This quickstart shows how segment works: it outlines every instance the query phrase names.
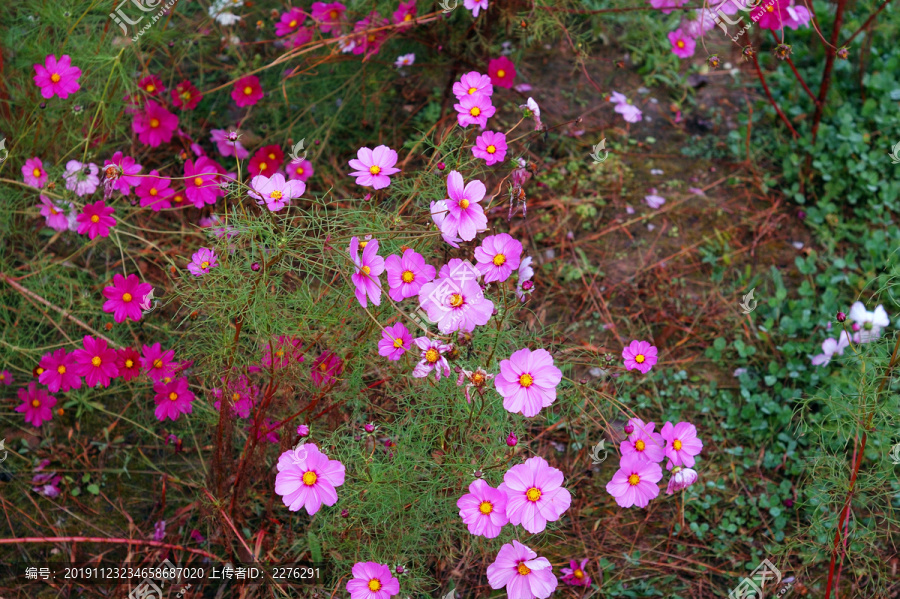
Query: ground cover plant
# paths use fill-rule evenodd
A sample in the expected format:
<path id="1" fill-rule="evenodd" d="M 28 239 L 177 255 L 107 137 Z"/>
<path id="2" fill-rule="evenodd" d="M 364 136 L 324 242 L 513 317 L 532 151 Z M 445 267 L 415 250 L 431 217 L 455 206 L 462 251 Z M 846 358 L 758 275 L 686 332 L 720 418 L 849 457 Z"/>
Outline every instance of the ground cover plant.
<path id="1" fill-rule="evenodd" d="M 27 2 L 5 7 L 0 28 L 0 378 L 0 596 L 5 597 L 539 597 L 897 597 L 898 426 L 897 178 L 900 168 L 895 2 L 783 0 L 706 2 L 680 0 L 310 2 Z"/>

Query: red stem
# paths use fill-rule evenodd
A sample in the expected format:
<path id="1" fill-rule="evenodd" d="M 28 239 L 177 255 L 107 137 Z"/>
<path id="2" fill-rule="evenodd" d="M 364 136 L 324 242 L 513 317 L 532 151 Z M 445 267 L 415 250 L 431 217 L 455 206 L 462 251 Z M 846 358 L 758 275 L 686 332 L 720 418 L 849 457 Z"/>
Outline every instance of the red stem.
<path id="1" fill-rule="evenodd" d="M 764 76 L 759 64 L 755 51 L 753 51 L 752 58 L 760 80 L 766 95 L 779 116 L 791 132 L 795 138 L 798 137 L 798 134 L 782 111 L 770 92 Z"/>
<path id="2" fill-rule="evenodd" d="M 812 135 L 813 144 L 815 143 L 827 96 L 830 85 L 833 66 L 836 55 L 836 48 L 839 40 L 846 0 L 837 0 L 837 7 L 835 15 L 835 19 L 830 42 L 830 46 L 825 46 L 826 58 L 826 62 L 823 72 L 815 113 L 813 118 Z"/>

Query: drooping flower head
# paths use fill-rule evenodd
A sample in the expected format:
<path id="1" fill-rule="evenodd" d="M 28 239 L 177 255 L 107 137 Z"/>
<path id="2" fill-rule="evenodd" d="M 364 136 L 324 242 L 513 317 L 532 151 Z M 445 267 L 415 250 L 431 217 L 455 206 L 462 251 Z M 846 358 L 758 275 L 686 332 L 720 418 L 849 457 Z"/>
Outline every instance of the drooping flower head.
<path id="1" fill-rule="evenodd" d="M 411 349 L 413 340 L 412 336 L 405 325 L 399 322 L 391 326 L 385 328 L 382 333 L 382 339 L 378 342 L 379 355 L 386 357 L 391 361 L 399 360 L 403 354 Z"/>
<path id="2" fill-rule="evenodd" d="M 76 349 L 71 353 L 76 363 L 72 368 L 74 374 L 85 377 L 85 382 L 89 388 L 99 386 L 108 387 L 112 379 L 119 374 L 116 364 L 117 355 L 115 349 L 109 348 L 106 341 L 102 339 L 95 339 L 90 336 L 83 336 L 83 349 Z"/>
<path id="3" fill-rule="evenodd" d="M 363 308 L 367 307 L 367 298 L 376 306 L 380 305 L 381 299 L 381 284 L 378 278 L 385 268 L 385 259 L 377 255 L 379 246 L 378 241 L 374 239 L 367 242 L 361 257 L 358 257 L 359 237 L 352 237 L 348 250 L 355 263 L 355 272 L 350 276 L 355 288 L 355 296 Z"/>
<path id="4" fill-rule="evenodd" d="M 85 164 L 75 160 L 71 160 L 67 162 L 64 177 L 66 181 L 66 188 L 81 197 L 94 193 L 99 185 L 100 181 L 98 174 L 99 170 L 96 164 L 92 163 Z"/>
<path id="5" fill-rule="evenodd" d="M 668 484 L 666 494 L 671 495 L 692 485 L 697 481 L 698 475 L 696 471 L 689 467 L 676 466 L 672 471 Z"/>
<path id="6" fill-rule="evenodd" d="M 467 261 L 453 259 L 441 269 L 438 279 L 423 285 L 419 291 L 419 306 L 426 311 L 429 319 L 437 325 L 440 332 L 444 334 L 457 331 L 470 332 L 477 326 L 482 326 L 488 322 L 492 315 L 494 307 L 493 302 L 485 297 L 482 289 L 477 280 L 480 275 L 476 268 Z"/>
<path id="7" fill-rule="evenodd" d="M 154 398 L 156 403 L 155 416 L 161 422 L 168 418 L 174 422 L 181 414 L 190 414 L 192 410 L 192 403 L 195 397 L 189 386 L 186 378 L 181 378 L 168 382 L 158 382 L 154 384 L 153 389 L 156 394 Z"/>
<path id="8" fill-rule="evenodd" d="M 33 157 L 26 160 L 21 170 L 24 181 L 27 185 L 37 188 L 43 188 L 46 183 L 48 178 L 48 174 L 44 168 L 41 159 L 37 157 Z"/>
<path id="9" fill-rule="evenodd" d="M 457 112 L 458 124 L 462 127 L 467 127 L 470 125 L 477 125 L 483 129 L 486 127 L 488 118 L 492 117 L 496 113 L 496 109 L 491 102 L 491 97 L 478 93 L 475 94 L 462 96 L 454 107 Z"/>
<path id="10" fill-rule="evenodd" d="M 645 423 L 637 418 L 630 418 L 627 424 L 632 427 L 632 431 L 626 440 L 621 443 L 620 448 L 623 456 L 634 454 L 643 460 L 653 462 L 661 462 L 666 454 L 664 440 L 660 433 L 654 433 L 655 423 Z"/>
<path id="11" fill-rule="evenodd" d="M 373 562 L 357 562 L 352 569 L 352 577 L 346 584 L 346 589 L 352 599 L 387 599 L 400 592 L 399 582 L 392 574 L 389 566 Z"/>
<path id="12" fill-rule="evenodd" d="M 47 100 L 55 95 L 62 99 L 66 99 L 71 94 L 77 92 L 80 88 L 78 81 L 82 73 L 81 69 L 71 65 L 71 59 L 69 55 L 63 55 L 58 61 L 55 54 L 48 54 L 43 65 L 34 63 L 35 74 L 33 78 L 34 82 L 41 90 L 41 95 Z"/>
<path id="13" fill-rule="evenodd" d="M 533 417 L 544 407 L 550 406 L 556 400 L 556 388 L 562 377 L 560 369 L 555 366 L 552 356 L 544 348 L 532 351 L 526 347 L 513 353 L 509 359 L 500 361 L 500 372 L 495 379 L 495 387 L 504 399 L 503 407 L 511 413 L 521 413 L 527 417 Z"/>
<path id="14" fill-rule="evenodd" d="M 147 100 L 144 107 L 144 111 L 135 114 L 132 123 L 132 129 L 138 136 L 140 142 L 151 147 L 157 147 L 163 143 L 168 143 L 177 129 L 179 120 L 177 116 L 171 113 L 163 106 L 151 100 Z"/>
<path id="15" fill-rule="evenodd" d="M 590 587 L 591 583 L 591 579 L 586 573 L 586 569 L 589 559 L 585 558 L 580 563 L 575 560 L 570 560 L 570 567 L 560 569 L 563 575 L 562 579 L 564 583 L 570 586 L 579 586 Z"/>
<path id="16" fill-rule="evenodd" d="M 850 345 L 850 335 L 846 330 L 842 330 L 837 339 L 828 338 L 821 345 L 823 353 L 815 356 L 810 360 L 813 366 L 823 366 L 828 364 L 834 355 L 843 355 L 844 350 Z"/>
<path id="17" fill-rule="evenodd" d="M 533 282 L 534 271 L 532 265 L 532 256 L 527 256 L 521 260 L 518 270 L 517 277 L 516 294 L 518 299 L 524 303 L 529 295 L 533 292 L 534 287 Z"/>
<path id="18" fill-rule="evenodd" d="M 870 342 L 880 337 L 882 329 L 890 325 L 890 320 L 883 306 L 879 304 L 874 311 L 867 311 L 863 302 L 857 301 L 852 305 L 848 316 L 850 320 L 860 325 L 859 329 L 854 337 L 854 341 L 858 343 L 865 343 Z"/>
<path id="19" fill-rule="evenodd" d="M 299 447 L 282 453 L 278 460 L 275 491 L 281 498 L 290 511 L 297 511 L 304 507 L 310 515 L 316 514 L 322 505 L 331 506 L 335 504 L 338 498 L 336 488 L 345 482 L 345 467 L 340 461 L 329 459 L 314 443 L 305 443 Z"/>
<path id="20" fill-rule="evenodd" d="M 304 182 L 298 179 L 285 180 L 284 176 L 280 173 L 276 173 L 269 177 L 259 175 L 252 178 L 250 184 L 251 188 L 248 195 L 258 200 L 257 204 L 264 205 L 272 212 L 278 212 L 293 199 L 300 197 L 307 190 Z"/>
<path id="21" fill-rule="evenodd" d="M 489 565 L 486 572 L 490 586 L 494 589 L 506 588 L 509 599 L 545 599 L 551 595 L 558 585 L 558 581 L 552 572 L 552 566 L 546 558 L 540 557 L 528 547 L 514 539 L 511 544 L 504 544 L 501 548 L 495 561 Z"/>
<path id="22" fill-rule="evenodd" d="M 140 306 L 144 298 L 152 289 L 152 285 L 148 283 L 142 283 L 136 275 L 130 273 L 127 278 L 117 273 L 113 279 L 113 284 L 104 288 L 103 294 L 107 299 L 102 308 L 104 312 L 113 313 L 115 322 L 121 323 L 127 318 L 136 321 L 140 320 L 143 313 Z"/>
<path id="23" fill-rule="evenodd" d="M 475 249 L 475 257 L 478 263 L 477 268 L 484 276 L 485 282 L 502 282 L 509 278 L 513 271 L 519 268 L 523 248 L 521 243 L 506 233 L 485 237 L 480 246 Z"/>
<path id="24" fill-rule="evenodd" d="M 433 280 L 436 273 L 435 267 L 426 263 L 424 257 L 411 249 L 406 249 L 401 257 L 393 254 L 385 258 L 385 268 L 387 272 L 386 278 L 390 289 L 389 294 L 392 299 L 398 302 L 417 295 L 423 285 Z"/>
<path id="25" fill-rule="evenodd" d="M 208 248 L 202 247 L 192 255 L 192 260 L 187 266 L 188 271 L 195 276 L 201 276 L 209 273 L 211 269 L 218 266 L 217 257 L 213 249 Z"/>
<path id="26" fill-rule="evenodd" d="M 502 163 L 505 160 L 508 148 L 505 134 L 501 132 L 486 131 L 476 138 L 472 151 L 473 155 L 477 158 L 485 160 L 486 165 L 491 166 L 498 163 Z"/>
<path id="27" fill-rule="evenodd" d="M 540 131 L 543 127 L 541 119 L 541 111 L 537 102 L 531 97 L 529 97 L 524 105 L 519 105 L 519 108 L 523 110 L 524 116 L 533 118 L 535 122 L 535 131 Z"/>
<path id="28" fill-rule="evenodd" d="M 665 456 L 670 459 L 666 466 L 667 470 L 672 470 L 673 466 L 685 466 L 689 468 L 693 467 L 695 463 L 695 456 L 699 454 L 703 447 L 702 441 L 698 438 L 695 425 L 685 422 L 679 422 L 673 426 L 671 422 L 666 422 L 661 430 L 661 436 L 666 441 Z"/>
<path id="29" fill-rule="evenodd" d="M 356 184 L 367 187 L 372 187 L 376 190 L 382 189 L 391 184 L 390 176 L 401 171 L 394 167 L 398 159 L 397 152 L 384 145 L 380 145 L 373 150 L 363 147 L 358 150 L 357 159 L 350 159 L 349 166 L 355 170 L 349 175 L 356 177 Z"/>
<path id="30" fill-rule="evenodd" d="M 516 525 L 521 524 L 528 532 L 537 533 L 544 530 L 548 521 L 557 521 L 571 504 L 571 496 L 568 490 L 563 487 L 564 477 L 561 471 L 552 467 L 541 457 L 535 456 L 518 465 L 512 467 L 504 474 L 504 481 L 498 488 L 507 495 L 507 515 L 511 524 Z"/>
<path id="31" fill-rule="evenodd" d="M 493 87 L 490 76 L 479 73 L 476 71 L 472 71 L 463 75 L 459 81 L 454 83 L 452 90 L 457 99 L 461 99 L 466 96 L 470 96 L 479 93 L 486 96 L 492 96 L 493 92 Z"/>
<path id="32" fill-rule="evenodd" d="M 20 388 L 17 393 L 22 404 L 16 407 L 14 411 L 25 414 L 25 421 L 35 427 L 40 427 L 42 423 L 51 421 L 53 413 L 52 409 L 57 403 L 55 398 L 47 393 L 44 389 L 38 387 L 34 381 L 31 381 L 26 388 Z"/>
<path id="33" fill-rule="evenodd" d="M 423 336 L 413 340 L 420 350 L 420 359 L 413 371 L 413 376 L 417 378 L 423 378 L 429 375 L 433 370 L 436 380 L 440 380 L 441 376 L 449 376 L 450 372 L 449 364 L 444 354 L 451 350 L 452 346 L 444 343 L 437 339 L 433 339 Z"/>
<path id="34" fill-rule="evenodd" d="M 626 370 L 636 369 L 645 375 L 657 362 L 657 348 L 648 342 L 644 341 L 633 340 L 630 344 L 623 349 L 622 355 Z"/>
<path id="35" fill-rule="evenodd" d="M 515 65 L 507 56 L 500 56 L 499 58 L 491 59 L 489 63 L 488 70 L 489 75 L 493 84 L 494 85 L 508 89 L 512 88 L 516 73 Z"/>
<path id="36" fill-rule="evenodd" d="M 607 491 L 613 496 L 620 507 L 627 508 L 635 505 L 642 508 L 646 507 L 651 499 L 655 498 L 659 493 L 658 483 L 662 478 L 662 469 L 658 463 L 646 461 L 636 454 L 623 455 L 620 463 L 620 467 L 606 487 Z"/>
<path id="37" fill-rule="evenodd" d="M 75 372 L 75 362 L 73 356 L 67 353 L 64 348 L 60 348 L 55 351 L 44 355 L 39 364 L 43 371 L 38 378 L 39 382 L 47 386 L 49 391 L 55 393 L 60 391 L 66 392 L 72 389 L 79 389 L 82 385 L 82 380 Z"/>
<path id="38" fill-rule="evenodd" d="M 237 106 L 242 107 L 255 105 L 264 95 L 264 93 L 258 78 L 254 75 L 247 75 L 235 81 L 231 96 Z"/>
<path id="39" fill-rule="evenodd" d="M 469 492 L 461 497 L 456 504 L 459 509 L 459 514 L 471 534 L 488 538 L 497 538 L 503 526 L 509 522 L 506 513 L 507 497 L 504 492 L 489 485 L 482 479 L 477 479 L 468 486 Z"/>

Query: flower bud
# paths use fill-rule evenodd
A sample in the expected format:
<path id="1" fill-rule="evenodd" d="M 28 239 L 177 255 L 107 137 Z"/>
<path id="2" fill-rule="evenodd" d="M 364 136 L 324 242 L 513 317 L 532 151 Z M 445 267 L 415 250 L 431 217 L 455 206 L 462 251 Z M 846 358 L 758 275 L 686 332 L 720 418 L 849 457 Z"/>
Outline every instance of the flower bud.
<path id="1" fill-rule="evenodd" d="M 372 423 L 368 423 L 364 425 L 364 428 L 365 432 L 369 433 L 373 433 L 375 430 L 375 425 Z"/>
<path id="2" fill-rule="evenodd" d="M 310 430 L 308 426 L 304 424 L 302 424 L 297 427 L 297 434 L 301 437 L 305 437 L 309 436 L 310 432 Z"/>
<path id="3" fill-rule="evenodd" d="M 439 162 L 437 165 L 438 170 L 442 171 L 445 170 L 446 166 L 444 162 Z"/>
<path id="4" fill-rule="evenodd" d="M 625 434 L 630 435 L 634 430 L 634 426 L 629 423 L 624 426 L 624 430 Z"/>
<path id="5" fill-rule="evenodd" d="M 349 510 L 345 508 L 341 510 L 341 514 L 340 514 L 342 518 L 348 518 L 349 516 Z"/>
<path id="6" fill-rule="evenodd" d="M 516 435 L 512 432 L 510 432 L 506 440 L 506 444 L 510 447 L 514 447 L 518 444 L 518 439 Z"/>
<path id="7" fill-rule="evenodd" d="M 257 262 L 253 262 L 251 265 L 251 270 L 255 272 L 259 271 L 261 267 L 259 263 Z"/>
<path id="8" fill-rule="evenodd" d="M 842 323 L 846 321 L 846 314 L 842 312 L 839 311 L 836 316 L 838 321 Z"/>

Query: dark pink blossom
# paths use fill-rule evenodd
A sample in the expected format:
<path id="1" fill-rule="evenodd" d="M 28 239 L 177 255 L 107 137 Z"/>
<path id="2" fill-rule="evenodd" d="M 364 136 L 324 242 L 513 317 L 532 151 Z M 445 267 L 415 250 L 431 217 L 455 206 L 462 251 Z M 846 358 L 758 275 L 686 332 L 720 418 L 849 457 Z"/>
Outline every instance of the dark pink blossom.
<path id="1" fill-rule="evenodd" d="M 67 353 L 62 347 L 53 352 L 44 355 L 39 364 L 43 371 L 38 378 L 39 382 L 47 386 L 50 392 L 66 392 L 72 389 L 79 389 L 82 385 L 82 380 L 75 372 L 75 362 L 73 356 Z"/>
<path id="2" fill-rule="evenodd" d="M 179 120 L 177 116 L 171 113 L 160 104 L 151 100 L 147 100 L 143 111 L 135 114 L 132 123 L 132 129 L 138 136 L 140 142 L 151 147 L 157 147 L 163 143 L 169 142 L 177 129 Z"/>
<path id="3" fill-rule="evenodd" d="M 33 78 L 37 86 L 41 88 L 41 94 L 46 100 L 56 95 L 61 99 L 66 99 L 70 94 L 74 93 L 80 89 L 80 84 L 77 82 L 82 73 L 80 68 L 71 66 L 71 59 L 69 55 L 64 55 L 57 61 L 55 54 L 47 54 L 44 65 L 34 64 L 35 74 Z"/>
<path id="4" fill-rule="evenodd" d="M 76 363 L 73 367 L 73 372 L 78 375 L 83 376 L 88 387 L 95 387 L 99 386 L 108 387 L 112 379 L 118 376 L 119 372 L 116 363 L 117 358 L 116 351 L 108 346 L 107 342 L 103 339 L 95 339 L 90 336 L 83 336 L 83 349 L 76 349 L 71 353 Z"/>
<path id="5" fill-rule="evenodd" d="M 103 294 L 107 299 L 103 306 L 103 312 L 114 313 L 114 320 L 119 323 L 123 322 L 127 318 L 136 321 L 140 320 L 143 313 L 141 307 L 144 297 L 154 289 L 150 283 L 142 283 L 136 275 L 130 273 L 127 278 L 117 273 L 113 279 L 113 284 L 103 289 Z"/>

